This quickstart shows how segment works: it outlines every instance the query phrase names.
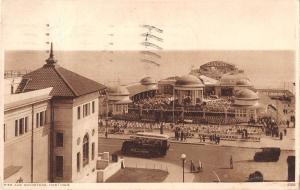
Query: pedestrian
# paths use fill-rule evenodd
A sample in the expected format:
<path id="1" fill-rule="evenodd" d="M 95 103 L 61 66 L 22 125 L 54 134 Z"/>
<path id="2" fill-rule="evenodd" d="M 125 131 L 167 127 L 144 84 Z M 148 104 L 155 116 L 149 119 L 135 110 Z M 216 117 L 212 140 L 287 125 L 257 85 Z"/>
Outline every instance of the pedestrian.
<path id="1" fill-rule="evenodd" d="M 107 140 L 108 136 L 108 133 L 106 129 L 105 133 L 105 137 Z"/>
<path id="2" fill-rule="evenodd" d="M 199 159 L 198 163 L 199 163 L 198 171 L 201 172 L 203 169 L 203 164 Z"/>
<path id="3" fill-rule="evenodd" d="M 202 142 L 202 137 L 200 133 L 199 136 L 200 142 Z"/>
<path id="4" fill-rule="evenodd" d="M 183 130 L 181 130 L 180 135 L 180 140 L 183 141 L 183 137 L 184 135 Z"/>
<path id="5" fill-rule="evenodd" d="M 195 171 L 195 166 L 192 160 L 191 161 L 191 165 L 190 169 L 191 173 Z"/>
<path id="6" fill-rule="evenodd" d="M 283 135 L 281 131 L 280 133 L 280 140 L 284 139 L 283 138 Z"/>
<path id="7" fill-rule="evenodd" d="M 203 142 L 205 142 L 205 136 L 204 134 L 202 140 L 203 138 Z"/>
<path id="8" fill-rule="evenodd" d="M 231 155 L 230 160 L 230 169 L 233 169 L 233 159 Z"/>
<path id="9" fill-rule="evenodd" d="M 284 136 L 288 135 L 287 134 L 287 130 L 285 128 L 284 130 Z"/>

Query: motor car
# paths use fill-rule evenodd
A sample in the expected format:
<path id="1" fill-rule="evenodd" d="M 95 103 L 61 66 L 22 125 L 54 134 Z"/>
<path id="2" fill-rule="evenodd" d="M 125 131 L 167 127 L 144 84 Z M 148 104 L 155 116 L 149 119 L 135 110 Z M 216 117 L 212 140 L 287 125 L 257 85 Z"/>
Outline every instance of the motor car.
<path id="1" fill-rule="evenodd" d="M 261 149 L 263 150 L 259 152 L 256 152 L 254 156 L 254 161 L 259 162 L 277 162 L 279 159 L 281 150 L 279 149 L 281 148 L 273 147 L 266 147 Z"/>

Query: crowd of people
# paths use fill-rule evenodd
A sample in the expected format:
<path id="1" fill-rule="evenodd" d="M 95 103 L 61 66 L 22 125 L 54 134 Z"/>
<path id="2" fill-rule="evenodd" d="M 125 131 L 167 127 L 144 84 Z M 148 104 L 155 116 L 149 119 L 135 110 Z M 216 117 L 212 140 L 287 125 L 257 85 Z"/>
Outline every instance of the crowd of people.
<path id="1" fill-rule="evenodd" d="M 133 107 L 137 108 L 148 109 L 160 109 L 165 107 L 170 106 L 170 105 L 172 101 L 172 96 L 170 95 L 161 95 L 159 96 L 151 97 L 143 99 L 140 100 L 133 103 Z"/>
<path id="2" fill-rule="evenodd" d="M 181 141 L 185 141 L 189 138 L 193 137 L 195 138 L 199 137 L 201 142 L 205 142 L 205 139 L 209 139 L 209 141 L 218 144 L 220 141 L 220 139 L 226 136 L 233 137 L 237 139 L 247 139 L 254 136 L 258 137 L 263 133 L 263 128 L 259 127 L 254 127 L 238 125 L 201 125 L 197 124 L 177 123 L 177 124 L 158 122 L 147 122 L 135 121 L 115 120 L 111 120 L 107 122 L 107 127 L 105 121 L 100 121 L 102 122 L 101 126 L 105 126 L 105 127 L 110 129 L 109 132 L 112 133 L 125 133 L 126 130 L 130 134 L 143 131 L 152 132 L 159 129 L 162 134 L 164 131 L 173 132 L 176 140 Z"/>
<path id="3" fill-rule="evenodd" d="M 170 130 L 171 125 L 165 125 L 165 123 L 149 122 L 134 121 L 118 120 L 113 119 L 107 122 L 103 120 L 100 120 L 101 124 L 100 123 L 100 127 L 106 127 L 112 130 L 110 131 L 113 132 L 124 132 L 125 129 L 130 130 L 133 132 L 146 131 L 150 131 L 159 129 L 162 127 L 165 129 Z"/>
<path id="4" fill-rule="evenodd" d="M 226 98 L 221 98 L 213 100 L 210 100 L 204 103 L 206 104 L 202 106 L 202 110 L 206 112 L 225 112 L 226 109 L 228 113 L 229 112 L 234 112 L 234 111 L 231 106 L 232 102 L 231 98 L 230 97 Z"/>
<path id="5" fill-rule="evenodd" d="M 263 117 L 265 118 L 260 118 L 258 119 L 258 123 L 263 125 L 264 127 L 263 126 L 265 133 L 265 135 L 275 137 L 279 137 L 280 135 L 282 139 L 282 134 L 279 133 L 283 133 L 279 131 L 279 128 L 276 122 L 270 117 Z"/>
<path id="6" fill-rule="evenodd" d="M 208 99 L 206 101 L 202 103 L 192 107 L 187 105 L 186 109 L 191 109 L 199 111 L 212 112 L 225 112 L 226 109 L 228 113 L 229 112 L 234 112 L 234 110 L 231 105 L 232 104 L 232 100 L 229 96 L 228 98 Z M 146 109 L 172 109 L 173 105 L 173 99 L 171 95 L 161 95 L 159 96 L 151 97 L 143 99 L 140 100 L 133 103 L 133 108 Z M 177 101 L 176 99 L 174 103 L 175 107 L 176 107 L 180 106 Z"/>

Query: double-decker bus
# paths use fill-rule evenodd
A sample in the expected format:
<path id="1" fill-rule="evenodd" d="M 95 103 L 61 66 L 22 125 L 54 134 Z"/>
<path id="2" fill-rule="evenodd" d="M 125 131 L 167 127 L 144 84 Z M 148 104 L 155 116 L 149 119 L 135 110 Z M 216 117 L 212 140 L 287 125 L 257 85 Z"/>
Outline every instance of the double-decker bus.
<path id="1" fill-rule="evenodd" d="M 155 156 L 162 156 L 166 155 L 170 145 L 169 142 L 169 136 L 167 135 L 151 133 L 143 132 L 139 132 L 131 136 L 130 139 L 123 142 L 122 148 L 121 150 L 124 155 L 138 155 L 150 157 Z"/>

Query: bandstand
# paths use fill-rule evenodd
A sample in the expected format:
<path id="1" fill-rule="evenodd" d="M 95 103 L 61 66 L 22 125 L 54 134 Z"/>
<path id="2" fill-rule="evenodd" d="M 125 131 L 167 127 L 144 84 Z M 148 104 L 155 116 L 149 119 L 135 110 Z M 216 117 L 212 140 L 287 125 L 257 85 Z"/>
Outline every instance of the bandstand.
<path id="1" fill-rule="evenodd" d="M 248 121 L 251 119 L 257 120 L 257 117 L 260 110 L 264 108 L 263 107 L 259 102 L 259 98 L 257 94 L 253 91 L 249 89 L 240 89 L 235 92 L 235 98 L 233 106 L 234 106 L 235 110 L 235 117 L 243 121 L 249 122 Z"/>
<path id="2" fill-rule="evenodd" d="M 178 77 L 176 80 L 174 88 L 175 98 L 177 98 L 179 104 L 192 105 L 201 104 L 203 100 L 203 96 L 204 84 L 199 78 L 193 75 L 184 75 L 186 76 Z"/>
<path id="3" fill-rule="evenodd" d="M 115 87 L 110 87 L 108 90 L 108 102 L 109 112 L 113 115 L 124 114 L 128 113 L 128 104 L 132 103 L 132 102 L 129 97 L 129 93 L 128 89 L 124 86 L 113 86 Z"/>

